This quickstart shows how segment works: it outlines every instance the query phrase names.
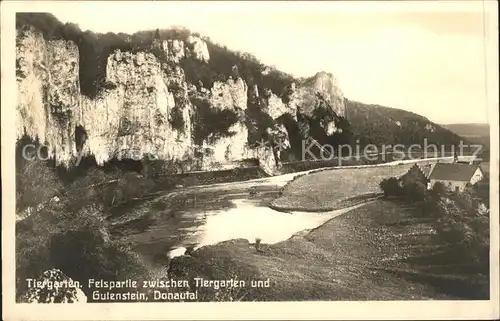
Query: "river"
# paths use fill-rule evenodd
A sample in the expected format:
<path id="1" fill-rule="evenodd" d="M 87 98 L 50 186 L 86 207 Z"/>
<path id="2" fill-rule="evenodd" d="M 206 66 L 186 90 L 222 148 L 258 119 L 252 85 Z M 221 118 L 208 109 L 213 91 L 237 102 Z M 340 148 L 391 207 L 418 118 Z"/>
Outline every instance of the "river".
<path id="1" fill-rule="evenodd" d="M 273 210 L 268 207 L 269 202 L 279 194 L 281 187 L 298 174 L 288 174 L 275 177 L 247 181 L 181 188 L 141 203 L 129 208 L 122 214 L 110 219 L 112 234 L 151 262 L 161 264 L 178 255 L 182 255 L 187 247 L 198 247 L 236 238 L 246 238 L 252 243 L 259 237 L 263 243 L 274 243 L 285 239 L 301 230 L 316 227 L 333 216 L 316 213 L 284 213 Z"/>
<path id="2" fill-rule="evenodd" d="M 112 234 L 122 242 L 128 245 L 146 259 L 154 264 L 164 264 L 175 256 L 182 255 L 188 247 L 195 248 L 237 238 L 244 238 L 253 243 L 258 237 L 264 243 L 271 244 L 285 240 L 298 232 L 319 226 L 328 220 L 351 209 L 347 208 L 334 211 L 318 213 L 304 212 L 292 212 L 288 213 L 276 211 L 268 207 L 271 200 L 279 195 L 281 188 L 296 176 L 308 172 L 302 172 L 255 180 L 181 188 L 130 207 L 122 214 L 110 219 Z M 392 166 L 403 162 L 395 162 L 376 165 L 367 165 L 363 167 Z"/>

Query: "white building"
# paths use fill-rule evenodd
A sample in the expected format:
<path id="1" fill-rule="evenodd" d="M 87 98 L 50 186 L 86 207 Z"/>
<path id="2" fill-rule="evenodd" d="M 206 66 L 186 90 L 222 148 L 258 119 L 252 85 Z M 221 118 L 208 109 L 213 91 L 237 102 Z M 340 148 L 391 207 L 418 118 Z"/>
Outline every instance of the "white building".
<path id="1" fill-rule="evenodd" d="M 484 175 L 479 166 L 461 163 L 436 163 L 433 167 L 428 177 L 429 179 L 429 187 L 431 188 L 438 182 L 442 183 L 449 191 L 464 192 L 467 186 L 472 186 L 483 179 Z"/>

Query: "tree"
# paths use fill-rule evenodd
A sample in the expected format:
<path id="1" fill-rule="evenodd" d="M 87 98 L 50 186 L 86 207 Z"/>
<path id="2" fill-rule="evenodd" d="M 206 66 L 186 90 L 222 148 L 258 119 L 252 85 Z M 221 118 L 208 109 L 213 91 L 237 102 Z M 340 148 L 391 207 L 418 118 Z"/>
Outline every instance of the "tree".
<path id="1" fill-rule="evenodd" d="M 383 190 L 384 194 L 385 197 L 394 196 L 398 196 L 402 194 L 402 189 L 400 185 L 400 181 L 396 178 L 394 177 L 390 177 L 390 178 L 382 180 L 379 186 Z"/>
<path id="2" fill-rule="evenodd" d="M 431 191 L 434 196 L 441 196 L 445 194 L 446 193 L 446 189 L 444 185 L 440 182 L 436 182 L 433 186 L 431 190 Z"/>

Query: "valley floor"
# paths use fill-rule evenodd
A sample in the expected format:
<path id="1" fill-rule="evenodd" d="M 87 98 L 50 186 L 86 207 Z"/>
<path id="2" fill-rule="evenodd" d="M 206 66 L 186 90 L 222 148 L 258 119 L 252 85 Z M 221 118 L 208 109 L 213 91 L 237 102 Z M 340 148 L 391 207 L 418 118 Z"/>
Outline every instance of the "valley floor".
<path id="1" fill-rule="evenodd" d="M 327 169 L 299 174 L 235 183 L 189 188 L 153 201 L 168 209 L 191 199 L 196 200 L 200 208 L 207 209 L 214 205 L 248 193 L 250 187 L 256 187 L 261 204 L 282 211 L 327 212 L 357 204 L 365 204 L 332 219 L 312 230 L 305 230 L 284 241 L 273 244 L 261 244 L 257 247 L 246 239 L 234 239 L 202 247 L 192 253 L 169 260 L 153 259 L 158 263 L 169 264 L 169 277 L 180 279 L 190 279 L 201 277 L 208 279 L 222 279 L 235 278 L 247 280 L 271 280 L 270 288 L 243 288 L 234 293 L 226 293 L 231 300 L 403 300 L 442 299 L 487 299 L 489 295 L 488 277 L 472 263 L 461 257 L 451 255 L 446 243 L 437 235 L 433 227 L 433 217 L 423 217 L 418 202 L 410 205 L 401 201 L 380 198 L 379 182 L 385 178 L 402 175 L 411 167 L 410 163 L 359 168 Z M 129 233 L 121 239 L 147 257 L 154 257 L 166 243 L 165 239 L 169 234 L 165 228 L 158 228 L 164 220 L 163 215 L 152 221 L 155 229 Z M 280 226 L 257 215 L 253 224 L 271 224 Z M 201 300 L 218 300 L 213 293 L 205 293 Z M 149 212 L 158 206 L 152 204 L 144 206 Z M 278 187 L 285 185 L 282 192 L 278 194 Z M 170 226 L 171 222 L 164 221 L 165 226 Z"/>
<path id="2" fill-rule="evenodd" d="M 281 196 L 275 199 L 271 203 L 271 207 L 277 210 L 288 211 L 304 211 L 315 212 L 328 211 L 346 207 L 360 202 L 368 197 L 372 197 L 381 193 L 379 183 L 384 179 L 391 177 L 398 177 L 404 174 L 412 167 L 414 163 L 422 163 L 433 162 L 437 159 L 418 159 L 392 162 L 383 164 L 359 166 L 326 168 L 304 173 L 305 175 L 298 175 L 285 186 Z M 442 157 L 445 160 L 450 158 Z"/>
<path id="3" fill-rule="evenodd" d="M 372 300 L 489 299 L 488 273 L 458 254 L 452 256 L 445 242 L 434 231 L 432 217 L 422 215 L 418 203 L 410 204 L 378 197 L 381 179 L 405 174 L 411 163 L 358 168 L 325 169 L 238 182 L 186 187 L 141 198 L 136 205 L 130 202 L 107 213 L 106 218 L 93 217 L 89 211 L 76 216 L 59 209 L 40 215 L 33 215 L 16 225 L 16 251 L 18 284 L 22 284 L 22 276 L 33 277 L 52 267 L 60 268 L 71 277 L 82 282 L 100 272 L 103 279 L 114 277 L 121 279 L 133 278 L 142 279 L 171 278 L 181 280 L 200 278 L 220 280 L 234 278 L 247 281 L 247 285 L 253 280 L 270 280 L 269 287 L 248 287 L 213 292 L 209 288 L 200 289 L 198 300 L 205 301 L 261 300 L 265 301 L 304 300 Z M 238 228 L 245 231 L 248 226 L 265 225 L 272 234 L 283 234 L 289 218 L 294 218 L 296 213 L 282 213 L 287 211 L 318 212 L 301 214 L 307 218 L 325 214 L 324 224 L 312 229 L 299 232 L 289 238 L 292 232 L 273 244 L 266 244 L 266 236 L 259 245 L 249 243 L 257 233 L 243 240 Z M 207 222 L 218 210 L 229 214 L 241 200 L 247 205 L 236 216 L 225 215 L 229 220 L 215 220 L 217 228 L 211 235 L 217 240 L 181 256 L 171 258 L 170 251 L 200 242 L 190 242 L 207 233 Z M 354 204 L 362 205 L 329 220 L 326 212 L 347 207 Z M 68 254 L 77 255 L 74 260 L 67 260 Z M 81 270 L 79 266 L 90 266 L 92 270 Z M 225 229 L 232 229 L 226 238 Z M 274 221 L 276 214 L 283 215 Z M 67 249 L 59 244 L 69 244 Z M 75 243 L 75 236 L 82 240 Z"/>
<path id="4" fill-rule="evenodd" d="M 306 211 L 315 212 L 328 211 L 344 207 L 350 205 L 354 199 L 369 194 L 376 194 L 381 192 L 379 186 L 380 181 L 385 178 L 395 176 L 400 176 L 407 172 L 412 165 L 410 164 L 401 164 L 403 165 L 385 166 L 378 166 L 354 169 L 346 168 L 327 169 L 306 175 L 292 181 L 285 186 L 282 195 L 271 202 L 271 207 L 278 210 L 289 211 Z"/>
<path id="5" fill-rule="evenodd" d="M 331 220 L 316 229 L 300 233 L 285 241 L 273 245 L 261 244 L 258 250 L 246 240 L 238 239 L 200 248 L 191 255 L 175 258 L 170 265 L 171 276 L 203 277 L 209 279 L 223 279 L 236 276 L 240 279 L 270 279 L 270 288 L 244 288 L 232 296 L 246 300 L 413 300 L 440 299 L 487 299 L 489 295 L 488 277 L 476 272 L 472 265 L 458 258 L 448 257 L 446 247 L 434 233 L 428 218 L 418 217 L 414 207 L 393 201 L 379 199 Z"/>

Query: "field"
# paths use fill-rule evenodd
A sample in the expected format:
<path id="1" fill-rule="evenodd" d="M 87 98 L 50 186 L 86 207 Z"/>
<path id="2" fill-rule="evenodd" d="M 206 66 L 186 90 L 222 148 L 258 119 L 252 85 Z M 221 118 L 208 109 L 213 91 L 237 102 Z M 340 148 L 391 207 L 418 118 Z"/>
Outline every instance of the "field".
<path id="1" fill-rule="evenodd" d="M 402 175 L 408 171 L 412 164 L 405 164 L 401 165 L 361 168 L 345 168 L 324 170 L 299 177 L 287 184 L 283 189 L 282 196 L 274 200 L 270 205 L 277 210 L 290 211 L 327 211 L 345 207 L 347 202 L 355 197 L 359 197 L 366 194 L 372 194 L 381 192 L 378 184 L 385 178 Z"/>
<path id="2" fill-rule="evenodd" d="M 270 280 L 270 288 L 246 288 L 231 294 L 235 300 L 389 300 L 461 299 L 488 299 L 488 279 L 459 259 L 446 256 L 446 246 L 432 230 L 430 219 L 419 215 L 418 206 L 409 206 L 393 201 L 377 200 L 336 218 L 313 230 L 300 233 L 290 239 L 273 245 L 261 244 L 258 251 L 247 240 L 238 239 L 200 248 L 191 255 L 175 258 L 170 265 L 170 277 L 194 276 L 221 279 L 232 277 L 245 280 L 255 279 Z"/>

